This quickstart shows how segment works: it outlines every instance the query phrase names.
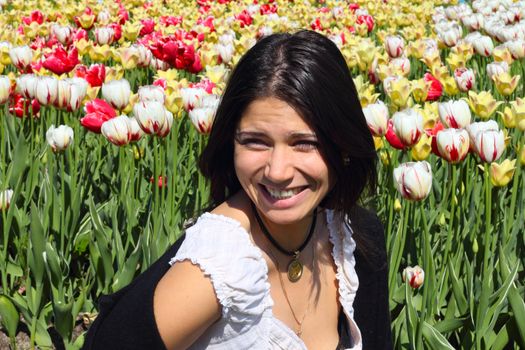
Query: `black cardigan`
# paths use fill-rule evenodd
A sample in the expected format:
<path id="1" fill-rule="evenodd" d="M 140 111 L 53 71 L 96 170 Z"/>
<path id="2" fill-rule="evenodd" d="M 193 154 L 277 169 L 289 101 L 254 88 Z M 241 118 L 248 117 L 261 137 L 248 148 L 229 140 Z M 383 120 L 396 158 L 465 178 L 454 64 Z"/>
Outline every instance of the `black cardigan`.
<path id="1" fill-rule="evenodd" d="M 169 261 L 175 255 L 184 239 L 183 235 L 165 254 L 130 284 L 114 294 L 101 296 L 98 302 L 99 314 L 87 333 L 83 348 L 87 350 L 125 349 L 166 350 L 158 332 L 153 313 L 153 296 L 155 287 L 170 267 Z M 356 269 L 359 280 L 359 286 L 354 303 L 354 317 L 362 335 L 363 349 L 392 349 L 388 294 L 386 252 L 383 227 L 376 215 L 361 208 L 357 208 L 351 217 L 354 233 L 360 236 L 367 246 L 372 247 L 376 254 L 364 254 L 358 247 L 355 253 Z M 351 342 L 346 325 L 340 318 L 339 327 L 340 345 L 347 346 Z"/>

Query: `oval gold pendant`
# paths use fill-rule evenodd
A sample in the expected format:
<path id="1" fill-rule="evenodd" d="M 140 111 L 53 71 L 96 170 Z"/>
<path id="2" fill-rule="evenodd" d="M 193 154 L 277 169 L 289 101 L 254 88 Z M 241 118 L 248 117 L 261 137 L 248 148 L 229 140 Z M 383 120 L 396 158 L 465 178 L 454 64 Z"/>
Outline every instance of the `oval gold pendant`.
<path id="1" fill-rule="evenodd" d="M 301 278 L 303 271 L 303 267 L 302 263 L 298 260 L 297 259 L 293 259 L 288 265 L 288 279 L 292 282 L 296 282 Z"/>

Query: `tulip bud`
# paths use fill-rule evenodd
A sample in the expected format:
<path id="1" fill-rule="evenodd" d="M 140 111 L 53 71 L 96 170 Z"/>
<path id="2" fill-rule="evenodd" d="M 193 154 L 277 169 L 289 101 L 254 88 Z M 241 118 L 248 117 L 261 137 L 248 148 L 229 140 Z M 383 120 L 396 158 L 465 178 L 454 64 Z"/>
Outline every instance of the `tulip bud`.
<path id="1" fill-rule="evenodd" d="M 519 154 L 520 164 L 523 166 L 525 166 L 525 144 L 524 144 L 520 146 L 519 150 Z"/>
<path id="2" fill-rule="evenodd" d="M 374 136 L 383 136 L 386 132 L 387 128 L 387 124 L 389 115 L 387 106 L 381 101 L 375 102 L 377 103 L 367 105 L 363 110 L 368 126 Z"/>
<path id="3" fill-rule="evenodd" d="M 120 115 L 120 116 L 110 119 L 104 122 L 101 127 L 101 133 L 112 143 L 118 146 L 127 145 L 131 140 L 131 126 L 129 118 L 125 115 Z"/>
<path id="4" fill-rule="evenodd" d="M 463 128 L 470 124 L 471 119 L 471 115 L 468 104 L 463 100 L 451 100 L 446 102 L 438 103 L 438 110 L 440 118 L 442 122 L 446 127 L 451 128 Z"/>
<path id="5" fill-rule="evenodd" d="M 404 48 L 404 41 L 401 36 L 397 35 L 390 35 L 385 38 L 385 43 L 384 43 L 386 51 L 391 58 L 395 58 L 399 57 L 403 54 Z"/>
<path id="6" fill-rule="evenodd" d="M 475 255 L 479 250 L 479 247 L 478 242 L 475 236 L 474 239 L 474 240 L 472 244 L 472 250 Z"/>
<path id="7" fill-rule="evenodd" d="M 501 163 L 499 164 L 495 162 L 491 163 L 489 170 L 490 172 L 491 182 L 493 186 L 500 187 L 505 186 L 509 183 L 513 176 L 516 168 L 515 166 L 516 162 L 516 159 L 512 160 L 506 159 Z"/>
<path id="8" fill-rule="evenodd" d="M 419 266 L 417 265 L 413 267 L 406 267 L 403 271 L 403 282 L 407 282 L 414 289 L 416 289 L 420 287 L 424 282 L 424 276 L 425 278 L 424 270 Z"/>
<path id="9" fill-rule="evenodd" d="M 11 90 L 11 82 L 8 76 L 0 76 L 0 104 L 2 104 L 6 103 L 9 98 Z"/>
<path id="10" fill-rule="evenodd" d="M 105 100 L 106 100 L 115 108 L 119 110 L 123 110 L 128 104 L 130 99 L 131 93 L 131 88 L 129 82 L 125 79 L 121 79 L 117 80 L 113 80 L 103 84 L 102 87 L 102 94 Z"/>
<path id="11" fill-rule="evenodd" d="M 46 138 L 48 143 L 52 148 L 53 152 L 57 152 L 65 150 L 68 146 L 72 144 L 74 136 L 73 129 L 66 125 L 61 125 L 56 128 L 52 124 L 51 127 L 47 130 L 46 134 Z"/>
<path id="12" fill-rule="evenodd" d="M 474 72 L 472 69 L 462 68 L 457 68 L 454 73 L 454 77 L 457 85 L 460 91 L 465 92 L 469 91 L 473 86 L 475 82 L 475 77 Z"/>
<path id="13" fill-rule="evenodd" d="M 395 113 L 392 118 L 393 123 L 394 131 L 396 135 L 404 146 L 408 147 L 412 146 L 418 142 L 423 132 L 423 117 L 414 109 L 409 108 L 402 111 Z"/>
<path id="14" fill-rule="evenodd" d="M 404 198 L 417 201 L 421 200 L 427 197 L 430 191 L 432 183 L 432 174 L 430 164 L 424 160 L 420 162 L 413 162 L 403 163 L 398 167 L 394 169 L 394 182 L 397 189 Z"/>
<path id="15" fill-rule="evenodd" d="M 469 136 L 467 131 L 463 129 L 448 129 L 437 132 L 436 141 L 438 151 L 438 155 L 446 160 L 451 163 L 457 163 L 461 161 L 465 158 L 468 153 L 469 149 Z"/>
<path id="16" fill-rule="evenodd" d="M 502 154 L 505 148 L 505 137 L 503 131 L 498 131 L 488 130 L 486 131 L 479 131 L 476 135 L 476 137 L 474 145 L 474 149 L 480 157 L 482 161 L 490 163 L 498 159 Z"/>
<path id="17" fill-rule="evenodd" d="M 394 209 L 396 212 L 400 212 L 402 208 L 402 206 L 400 200 L 397 198 L 396 197 L 394 204 Z"/>
<path id="18" fill-rule="evenodd" d="M 5 210 L 9 208 L 13 194 L 13 190 L 9 189 L 0 192 L 0 210 Z"/>

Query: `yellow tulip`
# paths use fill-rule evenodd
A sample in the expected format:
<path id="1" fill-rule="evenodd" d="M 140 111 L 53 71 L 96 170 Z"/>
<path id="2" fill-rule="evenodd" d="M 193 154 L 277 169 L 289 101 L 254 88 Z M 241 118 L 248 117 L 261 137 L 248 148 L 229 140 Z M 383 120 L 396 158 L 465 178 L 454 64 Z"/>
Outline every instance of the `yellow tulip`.
<path id="1" fill-rule="evenodd" d="M 453 96 L 459 93 L 460 92 L 458 88 L 457 84 L 453 76 L 447 76 L 439 80 L 442 83 L 445 93 L 451 96 Z"/>
<path id="2" fill-rule="evenodd" d="M 134 108 L 135 103 L 137 103 L 139 99 L 138 94 L 131 94 L 128 105 L 122 110 L 122 114 L 128 115 L 129 114 L 133 111 L 133 106 Z"/>
<path id="3" fill-rule="evenodd" d="M 412 89 L 412 95 L 413 97 L 416 102 L 421 103 L 425 101 L 428 95 L 428 90 L 430 86 L 431 82 L 427 82 L 423 79 L 417 79 L 419 80 L 415 80 L 411 81 Z"/>
<path id="4" fill-rule="evenodd" d="M 431 70 L 435 69 L 434 68 L 434 67 L 438 67 L 442 65 L 441 57 L 440 56 L 438 51 L 437 50 L 433 50 L 428 53 L 425 53 L 421 59 L 421 61 Z"/>
<path id="5" fill-rule="evenodd" d="M 123 78 L 124 71 L 122 67 L 114 66 L 116 67 L 106 67 L 106 74 L 105 83 L 106 83 L 113 80 L 119 80 Z"/>
<path id="6" fill-rule="evenodd" d="M 511 129 L 516 127 L 516 120 L 513 113 L 511 108 L 507 107 L 505 107 L 503 112 L 498 111 L 497 114 L 500 115 L 503 121 L 505 127 Z"/>
<path id="7" fill-rule="evenodd" d="M 90 50 L 92 46 L 92 42 L 90 41 L 88 41 L 83 38 L 77 41 L 76 41 L 75 45 L 77 49 L 80 56 L 83 56 L 87 54 Z"/>
<path id="8" fill-rule="evenodd" d="M 495 74 L 492 78 L 499 93 L 505 96 L 508 96 L 513 93 L 516 88 L 521 77 L 520 75 L 511 76 L 508 72 L 504 72 L 499 74 Z"/>
<path id="9" fill-rule="evenodd" d="M 407 47 L 406 52 L 407 50 L 407 55 L 413 57 L 417 59 L 422 59 L 424 55 L 424 53 L 426 49 L 426 45 L 424 41 L 422 40 L 417 40 L 415 41 L 409 41 Z"/>
<path id="10" fill-rule="evenodd" d="M 525 131 L 525 99 L 519 98 L 515 99 L 517 100 L 511 102 L 511 108 L 514 118 L 515 122 L 517 126 L 521 131 Z"/>
<path id="11" fill-rule="evenodd" d="M 473 45 L 465 41 L 460 41 L 457 45 L 451 48 L 451 52 L 455 53 L 455 54 L 463 56 L 465 59 L 467 61 L 471 59 L 474 53 L 474 50 Z"/>
<path id="12" fill-rule="evenodd" d="M 224 65 L 218 65 L 214 66 L 207 66 L 206 69 L 206 75 L 213 83 L 218 84 L 225 81 L 226 78 L 229 71 Z"/>
<path id="13" fill-rule="evenodd" d="M 135 22 L 127 21 L 122 27 L 122 33 L 123 37 L 129 41 L 135 41 L 139 34 L 142 26 L 143 25 L 139 22 Z"/>
<path id="14" fill-rule="evenodd" d="M 138 49 L 137 49 L 133 47 L 122 47 L 118 49 L 118 59 L 122 65 L 124 69 L 128 70 L 136 68 L 139 60 L 139 54 Z"/>
<path id="15" fill-rule="evenodd" d="M 525 166 L 525 144 L 523 144 L 520 148 L 520 162 L 522 166 Z"/>
<path id="16" fill-rule="evenodd" d="M 88 29 L 92 27 L 95 20 L 95 16 L 96 15 L 92 14 L 83 13 L 82 15 L 78 17 L 78 20 L 82 28 L 87 30 Z"/>
<path id="17" fill-rule="evenodd" d="M 468 93 L 468 99 L 467 101 L 472 111 L 482 119 L 488 119 L 495 111 L 499 105 L 503 103 L 494 99 L 490 92 L 486 91 L 479 92 L 479 94 L 471 90 Z"/>
<path id="18" fill-rule="evenodd" d="M 513 60 L 512 56 L 508 48 L 504 47 L 500 46 L 495 47 L 492 53 L 496 62 L 501 62 L 503 61 L 510 65 L 512 64 Z"/>
<path id="19" fill-rule="evenodd" d="M 4 65 L 8 65 L 12 62 L 11 61 L 9 54 L 9 46 L 5 45 L 4 46 L 0 46 L 0 64 Z"/>
<path id="20" fill-rule="evenodd" d="M 90 46 L 88 50 L 88 53 L 90 57 L 93 61 L 102 62 L 104 62 L 108 60 L 113 57 L 112 52 L 113 52 L 110 46 L 106 44 L 105 45 L 97 46 Z"/>
<path id="21" fill-rule="evenodd" d="M 457 69 L 458 68 L 465 68 L 466 66 L 467 59 L 466 58 L 463 54 L 450 53 L 446 60 L 449 66 L 450 66 L 453 71 Z"/>
<path id="22" fill-rule="evenodd" d="M 492 185 L 498 187 L 506 186 L 509 183 L 513 176 L 516 168 L 515 166 L 516 162 L 516 159 L 512 160 L 506 159 L 501 163 L 499 164 L 495 162 L 492 162 L 489 169 L 491 181 Z"/>
<path id="23" fill-rule="evenodd" d="M 391 156 L 389 152 L 389 151 L 382 149 L 379 153 L 379 157 L 381 162 L 384 166 L 388 166 L 390 163 Z"/>
<path id="24" fill-rule="evenodd" d="M 425 134 L 427 133 L 423 133 L 419 141 L 416 145 L 414 145 L 411 151 L 412 156 L 415 160 L 420 161 L 427 159 L 431 152 L 431 143 L 432 139 Z"/>
<path id="25" fill-rule="evenodd" d="M 390 81 L 388 89 L 385 89 L 392 103 L 396 106 L 400 108 L 407 106 L 408 101 L 412 88 L 409 80 L 403 77 L 398 77 L 400 78 Z"/>
<path id="26" fill-rule="evenodd" d="M 443 84 L 442 80 L 443 82 L 448 77 L 450 77 L 450 73 L 448 68 L 446 66 L 442 65 L 437 65 L 439 66 L 434 66 L 430 68 L 431 74 Z"/>
<path id="27" fill-rule="evenodd" d="M 435 125 L 439 118 L 438 106 L 438 102 L 426 102 L 423 107 L 424 108 L 419 110 L 420 113 L 423 117 L 423 128 L 426 129 L 432 129 Z"/>

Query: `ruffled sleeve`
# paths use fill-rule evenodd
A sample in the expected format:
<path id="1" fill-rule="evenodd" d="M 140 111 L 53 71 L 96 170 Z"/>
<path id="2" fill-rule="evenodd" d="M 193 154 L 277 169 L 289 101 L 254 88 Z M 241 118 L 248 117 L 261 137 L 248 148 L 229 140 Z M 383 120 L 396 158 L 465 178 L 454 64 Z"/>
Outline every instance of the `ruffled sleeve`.
<path id="1" fill-rule="evenodd" d="M 336 267 L 336 275 L 339 285 L 339 300 L 343 309 L 349 320 L 350 324 L 350 330 L 355 346 L 351 349 L 362 349 L 362 344 L 361 333 L 354 319 L 354 310 L 353 305 L 359 285 L 359 280 L 355 268 L 355 258 L 354 253 L 357 245 L 352 237 L 353 232 L 348 218 L 342 218 L 340 214 L 329 209 L 326 216 L 330 235 L 330 240 L 333 246 L 332 254 Z"/>
<path id="2" fill-rule="evenodd" d="M 210 278 L 218 300 L 222 307 L 222 318 L 235 323 L 250 323 L 265 310 L 272 307 L 269 296 L 270 286 L 266 279 L 267 266 L 260 252 L 251 243 L 249 235 L 237 221 L 228 217 L 209 213 L 205 213 L 200 217 L 195 225 L 187 229 L 185 239 L 175 256 L 170 261 L 171 266 L 176 262 L 188 260 L 200 267 L 204 274 Z"/>

